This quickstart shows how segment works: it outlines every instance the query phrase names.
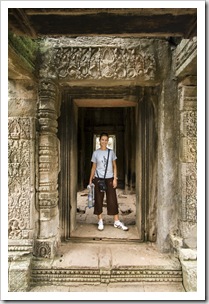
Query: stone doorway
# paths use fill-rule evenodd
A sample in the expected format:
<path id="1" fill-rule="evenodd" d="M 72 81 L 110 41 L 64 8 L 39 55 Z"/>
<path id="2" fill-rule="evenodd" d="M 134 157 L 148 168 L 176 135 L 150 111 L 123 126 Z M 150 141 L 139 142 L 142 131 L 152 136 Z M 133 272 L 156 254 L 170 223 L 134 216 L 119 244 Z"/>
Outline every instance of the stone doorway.
<path id="1" fill-rule="evenodd" d="M 154 88 L 135 88 L 135 99 L 129 100 L 116 98 L 109 99 L 108 92 L 103 98 L 93 99 L 91 94 L 86 98 L 79 98 L 73 90 L 64 93 L 62 98 L 61 113 L 58 122 L 58 136 L 60 140 L 60 150 L 61 170 L 59 176 L 59 201 L 61 236 L 62 240 L 74 239 L 107 240 L 105 239 L 140 241 L 156 241 L 156 204 L 155 200 L 157 188 L 155 179 L 156 169 L 157 129 L 155 111 L 157 99 L 152 97 Z M 129 225 L 129 232 L 115 231 L 112 226 L 112 217 L 107 216 L 105 202 L 103 210 L 106 227 L 102 233 L 97 231 L 97 219 L 93 212 L 93 207 L 90 211 L 87 206 L 87 188 L 91 165 L 91 157 L 94 147 L 94 136 L 104 131 L 115 136 L 116 140 L 118 175 L 119 179 L 117 192 L 118 198 L 120 219 Z M 120 88 L 104 88 L 101 90 L 111 91 L 111 95 L 115 89 L 116 97 Z"/>

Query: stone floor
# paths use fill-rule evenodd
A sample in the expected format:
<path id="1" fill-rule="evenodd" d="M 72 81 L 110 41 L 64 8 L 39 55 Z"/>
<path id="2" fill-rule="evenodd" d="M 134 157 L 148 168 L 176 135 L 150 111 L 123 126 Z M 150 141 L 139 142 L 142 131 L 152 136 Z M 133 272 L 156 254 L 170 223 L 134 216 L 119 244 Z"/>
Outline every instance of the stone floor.
<path id="1" fill-rule="evenodd" d="M 83 191 L 77 193 L 77 209 L 76 220 L 77 226 L 75 230 L 71 233 L 71 237 L 76 238 L 80 238 L 101 239 L 111 239 L 120 240 L 124 239 L 131 240 L 139 240 L 140 237 L 139 232 L 136 226 L 136 198 L 135 194 L 124 194 L 123 190 L 117 189 L 117 193 L 119 208 L 119 214 L 120 220 L 126 224 L 130 228 L 124 235 L 124 232 L 120 230 L 113 227 L 113 216 L 107 215 L 106 200 L 104 197 L 103 214 L 103 219 L 105 227 L 104 231 L 98 231 L 97 226 L 98 221 L 97 216 L 93 214 L 95 208 L 88 208 L 87 203 L 87 197 L 88 191 L 87 189 Z"/>
<path id="2" fill-rule="evenodd" d="M 69 286 L 46 286 L 48 285 L 41 286 L 37 286 L 31 289 L 30 292 L 86 292 L 185 292 L 185 291 L 181 283 L 174 283 L 171 285 L 167 283 L 159 283 L 155 282 L 149 283 L 145 283 L 141 282 L 143 283 L 115 283 L 105 284 L 91 285 L 83 284 Z M 140 296 L 138 296 L 138 299 L 140 299 Z"/>
<path id="3" fill-rule="evenodd" d="M 43 268 L 60 269 L 110 269 L 124 267 L 140 267 L 146 269 L 178 269 L 180 264 L 176 259 L 166 254 L 159 253 L 154 243 L 143 243 L 139 241 L 140 235 L 135 224 L 136 210 L 136 205 L 135 194 L 124 195 L 123 190 L 117 190 L 120 220 L 124 222 L 129 227 L 129 231 L 123 231 L 113 227 L 113 217 L 107 215 L 106 203 L 104 199 L 103 217 L 105 226 L 104 231 L 98 231 L 97 226 L 97 218 L 93 213 L 93 208 L 87 208 L 87 189 L 77 194 L 77 216 L 76 214 L 77 225 L 76 229 L 72 232 L 69 242 L 62 243 L 59 249 L 58 255 L 47 265 L 48 261 L 42 261 Z M 32 288 L 29 292 L 73 292 L 77 293 L 84 292 L 161 292 L 185 292 L 182 282 L 154 282 L 143 281 L 139 282 L 129 282 L 118 282 L 100 283 L 96 282 L 93 284 L 73 282 L 60 284 L 48 285 L 40 284 Z M 41 264 L 39 263 L 37 269 Z"/>

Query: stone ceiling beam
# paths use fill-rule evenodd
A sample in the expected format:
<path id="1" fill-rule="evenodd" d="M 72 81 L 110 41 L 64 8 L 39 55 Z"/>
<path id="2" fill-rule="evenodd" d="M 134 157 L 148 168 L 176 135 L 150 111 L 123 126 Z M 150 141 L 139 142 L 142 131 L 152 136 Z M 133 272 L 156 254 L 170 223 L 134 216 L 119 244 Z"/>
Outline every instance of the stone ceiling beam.
<path id="1" fill-rule="evenodd" d="M 81 35 L 87 36 L 95 35 L 108 36 L 131 37 L 176 37 L 189 38 L 196 35 L 196 9 L 9 9 L 9 27 L 19 34 L 28 35 L 32 37 L 51 36 L 55 37 L 63 35 L 70 37 L 75 37 Z"/>

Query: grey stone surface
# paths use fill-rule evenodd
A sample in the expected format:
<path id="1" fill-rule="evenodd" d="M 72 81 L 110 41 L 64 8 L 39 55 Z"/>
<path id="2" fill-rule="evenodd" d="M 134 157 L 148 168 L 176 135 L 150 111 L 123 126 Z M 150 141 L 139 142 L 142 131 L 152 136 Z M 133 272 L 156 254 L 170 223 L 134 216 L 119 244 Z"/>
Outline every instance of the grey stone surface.
<path id="1" fill-rule="evenodd" d="M 27 257 L 25 257 L 21 259 L 14 260 L 10 263 L 9 268 L 9 283 L 8 290 L 11 292 L 21 292 L 26 291 L 29 289 L 30 283 L 30 268 L 31 258 L 30 255 L 27 259 Z"/>
<path id="2" fill-rule="evenodd" d="M 179 257 L 180 261 L 185 261 L 190 260 L 194 261 L 197 260 L 197 250 L 194 250 L 186 248 L 182 248 L 180 249 L 179 250 Z"/>
<path id="3" fill-rule="evenodd" d="M 88 242 L 83 244 L 71 243 L 62 244 L 59 249 L 58 256 L 50 260 L 40 261 L 42 259 L 34 260 L 32 267 L 34 271 L 37 270 L 38 281 L 32 282 L 37 285 L 30 288 L 33 291 L 40 291 L 44 290 L 49 291 L 56 286 L 55 291 L 61 286 L 66 287 L 60 290 L 65 291 L 68 286 L 70 291 L 81 292 L 89 291 L 90 292 L 100 291 L 113 292 L 126 291 L 135 292 L 162 291 L 167 292 L 184 291 L 182 284 L 182 279 L 180 275 L 181 271 L 181 267 L 178 259 L 159 252 L 154 244 L 134 243 L 136 244 L 118 243 L 91 243 Z M 41 287 L 39 281 L 42 281 L 45 286 Z M 35 278 L 35 273 L 32 277 Z"/>
<path id="4" fill-rule="evenodd" d="M 65 270 L 71 267 L 100 269 L 101 281 L 104 283 L 109 280 L 110 268 L 133 267 L 171 269 L 180 269 L 181 265 L 175 260 L 158 252 L 155 245 L 140 244 L 129 246 L 127 241 L 141 239 L 143 228 L 141 222 L 148 227 L 144 239 L 157 239 L 158 250 L 170 252 L 169 232 L 179 229 L 183 240 L 179 239 L 178 234 L 171 242 L 176 249 L 183 245 L 195 249 L 197 237 L 196 226 L 196 135 L 195 131 L 196 121 L 196 86 L 182 88 L 179 100 L 177 82 L 174 76 L 181 76 L 195 71 L 196 49 L 191 52 L 197 41 L 183 41 L 176 54 L 172 53 L 168 42 L 156 39 L 130 39 L 103 37 L 67 39 L 63 38 L 57 39 L 46 39 L 43 43 L 49 50 L 40 69 L 41 75 L 45 77 L 60 77 L 59 82 L 41 78 L 39 89 L 39 105 L 37 114 L 37 84 L 31 79 L 10 81 L 9 86 L 9 200 L 9 236 L 11 245 L 16 245 L 15 251 L 27 240 L 35 240 L 34 253 L 41 258 L 41 248 L 46 250 L 45 260 L 37 259 L 34 268 L 43 267 L 51 271 L 52 268 Z M 97 218 L 93 214 L 93 209 L 86 208 L 86 196 L 84 195 L 80 206 L 76 206 L 77 164 L 77 136 L 75 131 L 77 126 L 77 110 L 73 103 L 70 111 L 69 128 L 73 134 L 69 133 L 69 148 L 66 155 L 70 155 L 71 170 L 67 180 L 70 206 L 65 209 L 58 197 L 58 176 L 60 169 L 60 156 L 59 141 L 57 135 L 57 120 L 60 113 L 59 84 L 67 87 L 72 79 L 71 86 L 109 86 L 114 80 L 114 85 L 142 86 L 147 95 L 143 101 L 147 102 L 151 98 L 151 107 L 146 109 L 157 113 L 146 117 L 147 121 L 157 121 L 150 126 L 156 130 L 148 134 L 157 139 L 157 152 L 145 157 L 155 159 L 152 165 L 144 169 L 154 170 L 147 176 L 151 178 L 150 184 L 140 180 L 140 187 L 145 190 L 146 195 L 140 197 L 142 201 L 148 197 L 147 205 L 143 204 L 147 211 L 146 218 L 142 218 L 142 205 L 136 207 L 136 194 L 126 196 L 119 193 L 119 203 L 120 219 L 130 226 L 129 233 L 114 229 L 112 225 L 114 219 L 106 214 L 106 208 L 104 203 L 104 214 L 105 230 L 100 233 L 97 229 Z M 9 288 L 14 291 L 24 291 L 28 288 L 29 278 L 30 260 L 20 260 L 16 259 L 9 263 Z M 187 291 L 196 291 L 196 252 L 181 250 L 179 257 L 182 265 L 184 285 Z M 99 245 L 74 244 L 70 247 L 62 245 L 58 247 L 61 229 L 64 225 L 69 228 L 72 238 L 89 238 L 102 241 Z M 122 245 L 103 244 L 104 238 L 125 241 Z M 86 66 L 93 62 L 96 64 L 95 54 L 99 55 L 100 68 L 92 67 L 84 73 Z M 72 49 L 79 56 L 78 64 L 85 64 L 74 72 L 73 67 L 78 62 L 71 57 Z M 107 62 L 109 58 L 119 66 L 122 72 L 115 73 Z M 108 286 L 103 284 L 96 287 L 101 290 L 110 288 L 122 289 L 122 285 L 114 285 Z M 160 87 L 158 92 L 145 90 L 144 86 L 154 86 Z M 180 67 L 175 71 L 175 56 L 179 56 Z M 143 76 L 136 66 L 138 60 L 143 68 Z M 126 53 L 128 65 L 123 67 L 123 57 Z M 189 56 L 185 62 L 180 61 L 188 52 Z M 83 49 L 88 56 L 83 62 Z M 54 56 L 54 46 L 60 48 Z M 65 63 L 66 55 L 70 57 L 70 62 Z M 59 254 L 53 259 L 57 246 Z M 139 165 L 136 172 L 139 177 L 140 170 Z M 64 55 L 61 46 L 66 46 Z M 184 138 L 180 141 L 179 132 Z M 180 151 L 175 150 L 180 144 Z M 65 217 L 70 208 L 70 215 Z M 92 287 L 85 285 L 86 290 Z M 192 133 L 193 139 L 188 139 Z M 138 153 L 136 158 L 142 157 Z M 137 195 L 137 202 L 141 201 Z M 134 117 L 130 115 L 129 121 Z M 62 161 L 67 160 L 62 156 Z M 120 54 L 121 58 L 115 55 Z M 59 214 L 60 209 L 63 214 Z"/>
<path id="5" fill-rule="evenodd" d="M 184 287 L 187 292 L 196 292 L 197 290 L 197 261 L 181 261 L 183 277 L 183 283 Z"/>
<path id="6" fill-rule="evenodd" d="M 185 292 L 185 291 L 181 283 L 172 284 L 172 285 L 165 283 L 151 283 L 153 284 L 145 283 L 111 283 L 109 284 L 88 285 L 86 284 L 75 286 L 77 285 L 73 285 L 69 287 L 65 286 L 38 286 L 31 289 L 30 292 L 136 292 L 134 293 L 141 292 Z M 136 300 L 137 300 L 137 295 L 135 299 Z M 139 297 L 138 299 L 140 299 L 140 295 Z"/>

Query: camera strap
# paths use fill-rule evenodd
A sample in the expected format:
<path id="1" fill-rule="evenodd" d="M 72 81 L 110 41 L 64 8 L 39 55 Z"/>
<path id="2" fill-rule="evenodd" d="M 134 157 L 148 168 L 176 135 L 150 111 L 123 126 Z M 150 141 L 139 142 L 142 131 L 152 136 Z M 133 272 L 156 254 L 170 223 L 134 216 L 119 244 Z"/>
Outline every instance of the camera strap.
<path id="1" fill-rule="evenodd" d="M 110 149 L 108 149 L 108 154 L 106 166 L 104 176 L 103 178 L 105 179 L 107 170 L 108 164 L 109 159 Z M 97 169 L 96 171 L 98 178 L 100 178 L 98 174 Z"/>

